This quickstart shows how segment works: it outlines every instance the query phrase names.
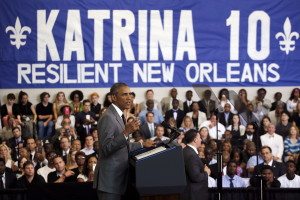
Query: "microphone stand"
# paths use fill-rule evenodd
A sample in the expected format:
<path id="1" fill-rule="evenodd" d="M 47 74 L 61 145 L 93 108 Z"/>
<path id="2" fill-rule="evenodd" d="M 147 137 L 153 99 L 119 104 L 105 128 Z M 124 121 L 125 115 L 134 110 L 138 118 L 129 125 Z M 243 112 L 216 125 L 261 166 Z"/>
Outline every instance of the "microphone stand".
<path id="1" fill-rule="evenodd" d="M 218 199 L 221 200 L 222 198 L 222 173 L 223 169 L 222 164 L 222 152 L 220 150 L 221 144 L 221 140 L 219 140 L 218 125 L 218 116 L 219 115 L 215 114 L 216 118 L 216 134 L 217 150 L 217 166 L 218 170 L 217 177 L 217 191 Z"/>

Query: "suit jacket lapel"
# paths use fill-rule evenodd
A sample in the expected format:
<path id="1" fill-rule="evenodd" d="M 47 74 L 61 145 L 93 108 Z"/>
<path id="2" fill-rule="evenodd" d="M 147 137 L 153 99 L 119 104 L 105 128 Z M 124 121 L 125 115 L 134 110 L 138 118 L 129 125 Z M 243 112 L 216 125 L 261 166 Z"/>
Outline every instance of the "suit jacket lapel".
<path id="1" fill-rule="evenodd" d="M 125 127 L 125 126 L 122 119 L 119 115 L 117 111 L 116 110 L 113 105 L 110 105 L 109 109 L 110 109 L 112 113 L 115 117 L 117 121 L 122 128 L 123 130 Z"/>

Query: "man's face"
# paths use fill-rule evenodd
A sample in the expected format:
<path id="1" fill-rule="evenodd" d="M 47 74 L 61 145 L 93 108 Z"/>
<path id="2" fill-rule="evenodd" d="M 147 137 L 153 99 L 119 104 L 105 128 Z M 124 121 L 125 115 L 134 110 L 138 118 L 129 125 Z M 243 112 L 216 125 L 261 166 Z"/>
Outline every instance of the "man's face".
<path id="1" fill-rule="evenodd" d="M 197 133 L 197 135 L 195 139 L 196 139 L 196 148 L 197 148 L 201 147 L 201 143 L 202 141 L 199 133 Z"/>
<path id="2" fill-rule="evenodd" d="M 53 161 L 55 169 L 59 172 L 62 172 L 65 168 L 65 163 L 61 157 L 57 157 L 56 159 L 55 157 Z"/>
<path id="3" fill-rule="evenodd" d="M 269 124 L 268 129 L 268 133 L 271 134 L 275 133 L 275 125 L 271 124 Z"/>
<path id="4" fill-rule="evenodd" d="M 153 90 L 152 92 L 151 90 L 147 92 L 146 95 L 146 100 L 150 100 L 148 99 L 153 100 L 154 96 Z"/>
<path id="5" fill-rule="evenodd" d="M 177 100 L 173 100 L 172 103 L 173 109 L 177 110 L 179 106 L 179 101 Z"/>
<path id="6" fill-rule="evenodd" d="M 176 98 L 177 96 L 177 89 L 173 88 L 170 93 L 172 98 Z"/>
<path id="7" fill-rule="evenodd" d="M 224 111 L 226 112 L 230 112 L 231 106 L 230 104 L 226 103 L 224 106 Z"/>
<path id="8" fill-rule="evenodd" d="M 147 122 L 149 123 L 153 123 L 154 121 L 154 115 L 152 113 L 148 113 L 146 117 Z"/>
<path id="9" fill-rule="evenodd" d="M 60 145 L 62 150 L 65 150 L 69 149 L 70 145 L 70 143 L 67 138 L 62 138 L 60 141 Z"/>
<path id="10" fill-rule="evenodd" d="M 75 159 L 76 162 L 78 166 L 83 166 L 85 162 L 86 157 L 82 155 L 78 155 Z"/>
<path id="11" fill-rule="evenodd" d="M 4 162 L 0 162 L 0 174 L 2 175 L 5 171 L 5 169 L 6 167 Z"/>
<path id="12" fill-rule="evenodd" d="M 188 91 L 186 94 L 186 99 L 190 101 L 192 99 L 193 95 L 192 91 Z"/>
<path id="13" fill-rule="evenodd" d="M 117 94 L 113 94 L 112 97 L 112 102 L 119 107 L 122 111 L 126 109 L 130 109 L 132 101 L 132 97 L 130 89 L 128 86 L 123 86 L 118 89 Z"/>
<path id="14" fill-rule="evenodd" d="M 252 126 L 254 125 L 247 125 L 246 131 L 249 133 L 252 133 L 252 135 L 255 131 L 254 127 Z"/>
<path id="15" fill-rule="evenodd" d="M 257 93 L 258 98 L 260 99 L 264 99 L 265 98 L 266 92 L 263 90 L 259 90 Z"/>
<path id="16" fill-rule="evenodd" d="M 273 155 L 272 154 L 268 148 L 263 148 L 261 151 L 262 159 L 263 157 L 264 162 L 269 163 L 272 159 Z"/>
<path id="17" fill-rule="evenodd" d="M 294 175 L 296 171 L 296 167 L 294 163 L 289 162 L 287 165 L 287 174 Z"/>
<path id="18" fill-rule="evenodd" d="M 269 182 L 273 182 L 274 178 L 273 172 L 269 169 L 264 169 L 262 172 L 262 176 L 264 181 Z"/>
<path id="19" fill-rule="evenodd" d="M 32 164 L 28 164 L 28 166 L 27 164 L 24 170 L 24 172 L 26 176 L 30 176 L 30 177 L 34 176 L 35 170 L 34 171 L 34 166 Z"/>
<path id="20" fill-rule="evenodd" d="M 147 100 L 146 105 L 148 109 L 152 110 L 154 107 L 154 101 L 152 100 Z"/>
<path id="21" fill-rule="evenodd" d="M 91 105 L 90 102 L 85 102 L 85 105 L 84 103 L 83 108 L 84 112 L 89 112 L 90 110 Z"/>
<path id="22" fill-rule="evenodd" d="M 236 163 L 233 162 L 229 163 L 229 164 L 227 168 L 227 173 L 230 177 L 230 175 L 235 175 L 236 173 L 237 167 Z"/>
<path id="23" fill-rule="evenodd" d="M 21 136 L 21 132 L 17 127 L 15 130 L 14 128 L 13 134 L 15 138 L 19 138 Z"/>
<path id="24" fill-rule="evenodd" d="M 31 152 L 32 151 L 35 150 L 36 146 L 36 144 L 35 140 L 31 138 L 32 139 L 28 139 L 27 142 L 27 146 Z"/>
<path id="25" fill-rule="evenodd" d="M 49 101 L 49 97 L 50 99 L 49 95 L 45 95 L 43 99 L 44 104 L 45 103 L 48 103 Z"/>

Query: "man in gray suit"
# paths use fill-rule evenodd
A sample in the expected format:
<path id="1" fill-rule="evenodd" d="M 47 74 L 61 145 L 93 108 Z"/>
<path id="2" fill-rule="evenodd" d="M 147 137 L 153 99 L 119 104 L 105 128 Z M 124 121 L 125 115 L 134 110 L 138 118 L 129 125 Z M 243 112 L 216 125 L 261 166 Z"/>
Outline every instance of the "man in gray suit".
<path id="1" fill-rule="evenodd" d="M 139 129 L 140 124 L 140 120 L 133 120 L 132 122 L 125 124 L 125 118 L 123 113 L 124 109 L 130 109 L 132 102 L 132 98 L 130 88 L 124 83 L 116 83 L 111 87 L 110 92 L 112 96 L 112 103 L 108 108 L 101 118 L 98 123 L 98 131 L 101 135 L 99 142 L 100 144 L 99 157 L 95 171 L 94 186 L 97 190 L 99 200 L 120 200 L 126 189 L 127 183 L 129 162 L 128 161 L 128 153 L 144 146 L 147 147 L 154 145 L 154 142 L 151 141 L 131 143 L 128 140 L 129 134 Z"/>

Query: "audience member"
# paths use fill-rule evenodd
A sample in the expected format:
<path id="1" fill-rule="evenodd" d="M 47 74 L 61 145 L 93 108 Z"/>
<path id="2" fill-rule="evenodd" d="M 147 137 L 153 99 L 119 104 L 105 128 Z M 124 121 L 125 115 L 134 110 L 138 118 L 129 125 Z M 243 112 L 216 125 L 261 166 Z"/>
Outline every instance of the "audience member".
<path id="1" fill-rule="evenodd" d="M 222 178 L 222 187 L 227 188 L 245 188 L 246 186 L 246 185 L 244 181 L 240 176 L 236 175 L 237 167 L 237 165 L 235 161 L 229 161 L 227 164 L 227 173 Z"/>
<path id="2" fill-rule="evenodd" d="M 172 88 L 170 91 L 170 96 L 166 97 L 165 97 L 161 100 L 162 114 L 163 114 L 167 113 L 165 112 L 171 109 L 171 107 L 173 99 L 177 99 L 177 94 L 178 96 L 177 90 L 176 88 Z M 183 110 L 183 103 L 180 99 L 179 102 L 179 109 Z"/>
<path id="3" fill-rule="evenodd" d="M 278 135 L 275 131 L 276 130 L 274 124 L 270 123 L 268 127 L 268 132 L 260 137 L 261 143 L 264 146 L 268 146 L 272 149 L 272 153 L 274 158 L 274 160 L 281 162 L 284 150 L 284 147 L 283 140 L 282 136 Z"/>
<path id="4" fill-rule="evenodd" d="M 206 118 L 209 119 L 210 119 L 210 117 L 211 113 L 215 112 L 216 108 L 216 103 L 215 101 L 211 99 L 212 91 L 210 90 L 205 90 L 203 94 L 203 99 L 198 102 L 199 103 L 200 111 L 205 113 L 206 114 Z"/>
<path id="5" fill-rule="evenodd" d="M 165 121 L 167 122 L 170 118 L 174 118 L 176 122 L 177 127 L 180 127 L 182 123 L 183 119 L 185 115 L 185 112 L 183 110 L 179 109 L 179 101 L 177 99 L 173 99 L 172 104 L 172 106 L 173 108 L 169 110 L 165 113 Z"/>
<path id="6" fill-rule="evenodd" d="M 278 178 L 278 182 L 279 181 L 281 185 L 280 187 L 283 188 L 300 188 L 300 176 L 296 174 L 295 175 L 296 169 L 296 163 L 293 161 L 290 160 L 286 162 L 286 174 L 283 175 Z"/>
<path id="7" fill-rule="evenodd" d="M 70 105 L 72 109 L 73 113 L 72 113 L 76 118 L 77 113 L 81 112 L 83 109 L 83 105 L 82 101 L 84 96 L 83 95 L 82 91 L 78 90 L 75 90 L 71 92 L 70 97 L 71 102 Z"/>
<path id="8" fill-rule="evenodd" d="M 43 92 L 40 96 L 40 103 L 36 105 L 36 109 L 38 124 L 38 138 L 42 139 L 51 137 L 53 132 L 54 125 L 53 120 L 53 104 L 49 102 L 50 94 L 46 92 Z"/>

